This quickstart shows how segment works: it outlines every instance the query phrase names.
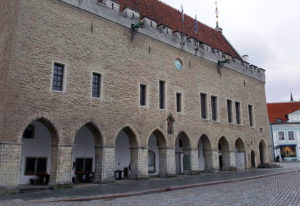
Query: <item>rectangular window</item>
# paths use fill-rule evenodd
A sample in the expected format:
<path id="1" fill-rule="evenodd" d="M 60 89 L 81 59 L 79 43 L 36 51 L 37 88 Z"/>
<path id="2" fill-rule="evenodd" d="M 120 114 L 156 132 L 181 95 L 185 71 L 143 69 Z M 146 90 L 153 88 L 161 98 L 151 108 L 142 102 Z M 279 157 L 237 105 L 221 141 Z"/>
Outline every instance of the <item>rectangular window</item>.
<path id="1" fill-rule="evenodd" d="M 181 112 L 182 110 L 182 94 L 180 93 L 176 93 L 176 102 L 177 112 Z"/>
<path id="2" fill-rule="evenodd" d="M 41 158 L 31 157 L 29 158 L 30 157 L 26 158 L 25 169 L 25 175 L 35 175 L 39 173 L 46 173 L 47 171 L 47 158 Z"/>
<path id="3" fill-rule="evenodd" d="M 203 93 L 200 94 L 201 111 L 201 115 L 202 119 L 207 119 L 207 95 Z"/>
<path id="4" fill-rule="evenodd" d="M 227 100 L 227 107 L 228 121 L 230 123 L 232 123 L 232 101 L 231 100 Z"/>
<path id="5" fill-rule="evenodd" d="M 92 172 L 93 163 L 93 159 L 91 158 L 76 158 L 75 174 L 76 173 L 81 173 L 88 172 Z"/>
<path id="6" fill-rule="evenodd" d="M 96 73 L 93 73 L 92 86 L 92 97 L 100 98 L 101 92 L 100 93 L 101 87 L 101 75 Z"/>
<path id="7" fill-rule="evenodd" d="M 240 111 L 240 103 L 239 102 L 235 102 L 236 117 L 236 124 L 241 124 Z"/>
<path id="8" fill-rule="evenodd" d="M 165 82 L 163 81 L 159 81 L 159 108 L 161 109 L 165 109 Z"/>
<path id="9" fill-rule="evenodd" d="M 278 134 L 279 140 L 283 141 L 284 139 L 285 141 L 284 132 L 278 132 Z"/>
<path id="10" fill-rule="evenodd" d="M 294 131 L 288 131 L 288 136 L 289 140 L 295 140 L 294 133 Z"/>
<path id="11" fill-rule="evenodd" d="M 252 105 L 248 105 L 249 119 L 250 127 L 253 127 L 253 109 Z"/>
<path id="12" fill-rule="evenodd" d="M 56 63 L 54 63 L 53 81 L 52 88 L 53 90 L 58 91 L 62 91 L 63 89 L 63 85 L 64 69 L 64 65 Z"/>
<path id="13" fill-rule="evenodd" d="M 146 106 L 146 85 L 140 84 L 140 105 L 142 106 Z"/>
<path id="14" fill-rule="evenodd" d="M 215 96 L 211 96 L 211 107 L 212 111 L 211 109 L 212 113 L 212 119 L 213 121 L 217 121 L 217 97 Z"/>

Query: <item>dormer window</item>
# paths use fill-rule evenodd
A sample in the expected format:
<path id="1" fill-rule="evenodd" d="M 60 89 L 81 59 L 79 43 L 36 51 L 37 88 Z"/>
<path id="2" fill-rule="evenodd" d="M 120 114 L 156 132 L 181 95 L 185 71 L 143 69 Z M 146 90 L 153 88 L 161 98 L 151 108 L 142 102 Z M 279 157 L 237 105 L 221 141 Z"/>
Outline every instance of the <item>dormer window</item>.
<path id="1" fill-rule="evenodd" d="M 278 118 L 276 119 L 276 123 L 282 123 L 282 119 Z"/>
<path id="2" fill-rule="evenodd" d="M 152 28 L 152 21 L 150 21 L 150 25 Z"/>
<path id="3" fill-rule="evenodd" d="M 112 3 L 112 9 L 114 9 L 114 3 Z"/>
<path id="4" fill-rule="evenodd" d="M 169 31 L 168 33 L 168 27 L 166 31 L 168 35 Z"/>

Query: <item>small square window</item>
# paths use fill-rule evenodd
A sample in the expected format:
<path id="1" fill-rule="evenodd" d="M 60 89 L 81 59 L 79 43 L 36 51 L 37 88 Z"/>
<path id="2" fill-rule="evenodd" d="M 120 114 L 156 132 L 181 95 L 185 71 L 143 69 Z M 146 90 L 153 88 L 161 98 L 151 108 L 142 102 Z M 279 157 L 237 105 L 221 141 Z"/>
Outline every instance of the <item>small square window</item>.
<path id="1" fill-rule="evenodd" d="M 285 141 L 284 132 L 278 132 L 278 134 L 279 140 L 283 141 L 284 139 Z"/>
<path id="2" fill-rule="evenodd" d="M 23 134 L 23 138 L 26 139 L 33 139 L 34 137 L 34 128 L 35 130 L 34 126 L 30 125 L 25 129 L 25 130 Z"/>
<path id="3" fill-rule="evenodd" d="M 288 136 L 289 140 L 295 140 L 294 133 L 294 131 L 288 131 Z"/>

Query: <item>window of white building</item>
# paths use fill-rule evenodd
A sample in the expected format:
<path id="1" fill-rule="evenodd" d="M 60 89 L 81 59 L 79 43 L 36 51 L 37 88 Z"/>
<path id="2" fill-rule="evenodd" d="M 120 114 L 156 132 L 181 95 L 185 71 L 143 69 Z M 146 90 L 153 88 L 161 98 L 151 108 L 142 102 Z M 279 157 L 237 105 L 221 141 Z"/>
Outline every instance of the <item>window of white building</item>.
<path id="1" fill-rule="evenodd" d="M 284 133 L 285 132 L 278 132 L 279 141 L 280 140 L 285 140 Z"/>
<path id="2" fill-rule="evenodd" d="M 294 131 L 290 131 L 289 130 L 288 135 L 289 140 L 295 140 L 294 133 Z"/>

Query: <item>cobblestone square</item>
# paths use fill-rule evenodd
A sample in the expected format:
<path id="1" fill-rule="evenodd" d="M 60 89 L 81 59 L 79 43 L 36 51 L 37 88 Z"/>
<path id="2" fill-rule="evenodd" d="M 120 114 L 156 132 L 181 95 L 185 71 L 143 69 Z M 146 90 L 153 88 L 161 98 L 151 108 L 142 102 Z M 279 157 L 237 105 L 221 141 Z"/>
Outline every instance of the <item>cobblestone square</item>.
<path id="1" fill-rule="evenodd" d="M 100 206 L 137 206 L 168 206 L 184 205 L 215 206 L 245 206 L 243 205 L 254 206 L 258 205 L 263 206 L 295 206 L 300 205 L 300 171 L 254 179 L 227 183 L 215 184 L 187 189 L 182 189 L 168 192 L 164 192 L 145 195 L 104 200 L 82 201 L 73 201 L 67 202 L 59 201 L 61 197 L 53 194 L 53 192 L 46 192 L 50 196 L 46 199 L 38 198 L 39 193 L 26 194 L 17 196 L 12 196 L 6 200 L 0 201 L 0 206 L 21 206 L 25 205 L 40 206 L 56 205 L 69 206 Z M 298 163 L 292 164 L 284 164 L 285 168 L 278 169 L 278 171 L 285 171 L 288 169 L 292 169 L 295 171 L 300 168 Z M 258 170 L 263 172 L 266 174 L 272 175 L 269 168 L 264 170 Z M 239 175 L 245 177 L 249 176 L 249 173 L 244 172 Z M 225 177 L 229 174 L 221 174 L 217 176 L 221 176 L 225 181 Z M 72 199 L 81 196 L 78 192 L 78 196 L 68 196 Z M 93 188 L 97 190 L 97 187 L 85 188 L 90 191 Z M 64 191 L 60 191 L 67 195 L 68 193 Z M 32 197 L 32 199 L 28 198 L 28 195 Z M 180 181 L 179 177 L 176 181 Z M 75 189 L 72 193 L 76 193 Z"/>

